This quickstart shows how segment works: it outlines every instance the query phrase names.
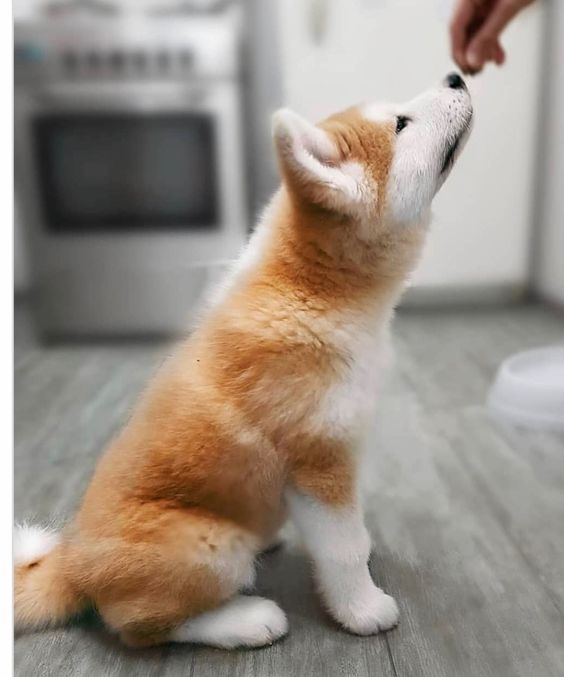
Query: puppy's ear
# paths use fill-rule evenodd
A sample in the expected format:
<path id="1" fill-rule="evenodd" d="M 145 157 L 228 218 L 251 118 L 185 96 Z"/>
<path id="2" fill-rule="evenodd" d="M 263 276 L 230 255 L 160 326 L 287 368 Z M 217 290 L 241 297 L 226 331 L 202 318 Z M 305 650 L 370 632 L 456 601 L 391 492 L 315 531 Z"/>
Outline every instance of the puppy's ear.
<path id="1" fill-rule="evenodd" d="M 367 199 L 367 184 L 362 167 L 359 163 L 343 160 L 338 148 L 327 132 L 309 122 L 289 109 L 281 109 L 273 115 L 273 134 L 283 175 L 290 186 L 308 200 L 334 210 L 349 211 Z"/>

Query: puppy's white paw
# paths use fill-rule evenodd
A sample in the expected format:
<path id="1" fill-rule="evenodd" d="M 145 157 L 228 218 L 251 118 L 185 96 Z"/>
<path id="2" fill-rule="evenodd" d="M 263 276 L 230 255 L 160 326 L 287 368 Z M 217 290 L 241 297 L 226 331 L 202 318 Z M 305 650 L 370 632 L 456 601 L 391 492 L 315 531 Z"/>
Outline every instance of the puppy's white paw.
<path id="1" fill-rule="evenodd" d="M 395 599 L 375 586 L 368 595 L 361 599 L 352 600 L 347 604 L 343 604 L 339 609 L 335 610 L 335 619 L 352 633 L 362 635 L 370 635 L 393 628 L 397 625 L 399 618 L 399 611 Z"/>
<path id="2" fill-rule="evenodd" d="M 285 613 L 275 602 L 267 599 L 256 599 L 248 613 L 243 616 L 232 645 L 237 646 L 258 647 L 272 644 L 288 633 L 288 622 Z"/>
<path id="3" fill-rule="evenodd" d="M 259 597 L 239 595 L 230 600 L 220 607 L 189 620 L 175 630 L 171 636 L 171 641 L 200 643 L 227 649 L 238 647 L 257 647 L 270 645 L 288 632 L 288 624 L 286 616 L 280 607 L 273 601 Z"/>

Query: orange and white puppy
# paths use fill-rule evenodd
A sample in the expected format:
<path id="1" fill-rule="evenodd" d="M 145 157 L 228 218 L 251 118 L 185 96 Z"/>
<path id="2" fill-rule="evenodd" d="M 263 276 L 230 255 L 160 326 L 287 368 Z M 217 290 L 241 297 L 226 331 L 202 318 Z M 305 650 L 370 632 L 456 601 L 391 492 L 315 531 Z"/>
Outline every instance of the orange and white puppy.
<path id="1" fill-rule="evenodd" d="M 273 538 L 287 515 L 295 522 L 311 555 L 321 596 L 331 615 L 349 631 L 365 635 L 393 627 L 399 618 L 396 602 L 373 583 L 367 565 L 371 541 L 364 525 L 357 487 L 359 470 L 358 441 L 378 390 L 390 317 L 406 280 L 416 262 L 424 240 L 432 198 L 443 183 L 466 138 L 472 118 L 471 100 L 462 79 L 452 73 L 440 86 L 404 105 L 365 105 L 346 110 L 315 126 L 287 109 L 274 116 L 274 135 L 283 182 L 240 260 L 196 330 L 158 372 L 126 426 L 102 457 L 76 518 L 58 535 L 35 527 L 21 527 L 15 534 L 15 627 L 36 627 L 62 621 L 91 604 L 127 644 L 140 646 L 169 641 L 203 643 L 223 647 L 267 645 L 287 633 L 286 615 L 274 602 L 239 592 L 254 581 L 254 558 Z"/>

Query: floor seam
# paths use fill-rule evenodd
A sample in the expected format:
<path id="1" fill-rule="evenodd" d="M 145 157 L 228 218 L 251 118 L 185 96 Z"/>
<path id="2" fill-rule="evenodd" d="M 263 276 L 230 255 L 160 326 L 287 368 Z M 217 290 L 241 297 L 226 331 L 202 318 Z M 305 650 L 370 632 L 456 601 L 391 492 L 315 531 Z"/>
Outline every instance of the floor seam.
<path id="1" fill-rule="evenodd" d="M 396 666 L 393 654 L 391 648 L 388 636 L 386 633 L 385 637 L 385 641 L 390 662 L 392 670 L 394 677 L 399 677 Z"/>

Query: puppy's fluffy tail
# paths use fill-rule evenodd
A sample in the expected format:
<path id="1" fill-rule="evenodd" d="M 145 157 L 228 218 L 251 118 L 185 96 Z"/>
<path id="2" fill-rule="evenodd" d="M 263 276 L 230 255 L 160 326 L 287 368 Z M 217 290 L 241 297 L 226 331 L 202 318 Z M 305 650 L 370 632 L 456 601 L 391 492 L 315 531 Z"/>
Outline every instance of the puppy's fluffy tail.
<path id="1" fill-rule="evenodd" d="M 14 562 L 14 623 L 17 630 L 43 627 L 62 622 L 83 609 L 87 602 L 67 581 L 63 568 L 61 542 L 59 534 L 41 527 L 23 525 L 15 528 L 13 546 Z"/>

